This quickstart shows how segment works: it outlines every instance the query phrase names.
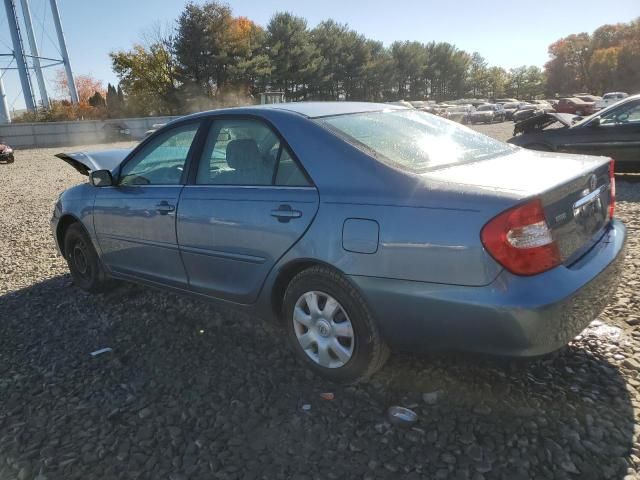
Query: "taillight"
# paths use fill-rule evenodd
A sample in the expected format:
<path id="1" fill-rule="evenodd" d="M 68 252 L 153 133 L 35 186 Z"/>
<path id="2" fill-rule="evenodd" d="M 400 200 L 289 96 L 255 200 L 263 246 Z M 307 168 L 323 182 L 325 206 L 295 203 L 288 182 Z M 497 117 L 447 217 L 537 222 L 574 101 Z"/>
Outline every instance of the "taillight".
<path id="1" fill-rule="evenodd" d="M 546 221 L 542 204 L 540 199 L 536 199 L 501 213 L 486 224 L 481 231 L 481 239 L 484 246 L 494 259 L 511 272 L 518 275 L 532 275 L 540 273 L 555 267 L 561 263 L 560 252 Z"/>
<path id="2" fill-rule="evenodd" d="M 616 192 L 614 171 L 615 163 L 614 159 L 610 159 L 609 168 L 610 192 L 609 214 L 609 218 L 613 220 L 615 209 L 615 200 Z"/>

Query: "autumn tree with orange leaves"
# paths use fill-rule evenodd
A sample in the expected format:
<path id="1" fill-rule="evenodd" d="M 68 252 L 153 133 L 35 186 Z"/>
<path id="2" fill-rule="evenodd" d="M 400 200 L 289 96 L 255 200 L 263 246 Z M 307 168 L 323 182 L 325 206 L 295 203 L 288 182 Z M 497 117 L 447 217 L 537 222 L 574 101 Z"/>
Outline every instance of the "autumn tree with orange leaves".
<path id="1" fill-rule="evenodd" d="M 574 34 L 559 40 L 549 47 L 550 60 L 545 66 L 548 93 L 564 95 L 583 91 L 600 94 L 610 91 L 624 91 L 635 94 L 640 84 L 640 18 L 631 22 L 611 25 L 604 25 L 596 30 L 590 35 L 586 33 Z"/>
<path id="2" fill-rule="evenodd" d="M 106 95 L 106 90 L 103 85 L 102 81 L 97 79 L 90 75 L 76 75 L 74 77 L 80 105 L 89 105 L 89 99 L 97 92 L 104 98 Z M 58 70 L 53 81 L 54 83 L 56 94 L 60 97 L 70 99 L 70 97 L 67 78 L 64 70 Z"/>

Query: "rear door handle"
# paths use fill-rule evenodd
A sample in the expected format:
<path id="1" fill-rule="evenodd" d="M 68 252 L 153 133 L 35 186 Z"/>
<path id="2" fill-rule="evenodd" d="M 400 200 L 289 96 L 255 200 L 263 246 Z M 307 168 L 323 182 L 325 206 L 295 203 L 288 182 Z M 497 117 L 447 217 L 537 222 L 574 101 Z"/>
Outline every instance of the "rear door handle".
<path id="1" fill-rule="evenodd" d="M 292 219 L 296 218 L 300 218 L 302 216 L 302 212 L 297 210 L 293 210 L 290 205 L 280 205 L 279 208 L 271 211 L 271 216 L 277 218 L 279 222 L 283 223 L 288 222 Z"/>
<path id="2" fill-rule="evenodd" d="M 160 203 L 156 205 L 156 211 L 163 215 L 165 215 L 175 210 L 175 206 L 171 205 L 166 201 L 161 201 Z"/>

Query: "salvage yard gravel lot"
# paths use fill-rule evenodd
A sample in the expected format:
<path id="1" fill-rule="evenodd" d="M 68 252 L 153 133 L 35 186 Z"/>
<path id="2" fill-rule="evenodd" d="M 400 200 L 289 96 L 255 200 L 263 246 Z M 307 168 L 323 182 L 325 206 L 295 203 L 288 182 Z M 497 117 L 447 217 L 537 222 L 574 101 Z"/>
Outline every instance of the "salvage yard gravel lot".
<path id="1" fill-rule="evenodd" d="M 627 258 L 620 288 L 604 313 L 563 351 L 551 357 L 524 363 L 459 355 L 393 356 L 387 366 L 367 384 L 341 387 L 318 378 L 296 363 L 278 329 L 253 318 L 203 302 L 161 291 L 123 284 L 108 294 L 88 295 L 73 286 L 63 259 L 57 254 L 48 228 L 52 206 L 60 191 L 86 179 L 52 155 L 61 149 L 18 150 L 14 164 L 0 166 L 0 479 L 256 479 L 360 479 L 364 478 L 453 479 L 640 479 L 640 240 L 640 176 L 618 176 L 618 215 L 629 227 Z M 393 404 L 412 408 L 419 416 L 414 428 L 402 429 L 385 422 L 385 410 Z M 512 123 L 476 127 L 503 140 L 511 135 Z M 114 350 L 92 358 L 89 353 L 106 346 Z M 85 149 L 110 148 L 98 144 Z"/>

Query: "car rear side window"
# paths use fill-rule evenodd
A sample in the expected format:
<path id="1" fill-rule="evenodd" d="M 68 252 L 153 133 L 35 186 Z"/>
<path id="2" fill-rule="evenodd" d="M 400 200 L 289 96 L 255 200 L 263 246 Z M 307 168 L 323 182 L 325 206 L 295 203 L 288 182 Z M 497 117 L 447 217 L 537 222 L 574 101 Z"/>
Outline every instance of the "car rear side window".
<path id="1" fill-rule="evenodd" d="M 275 179 L 275 184 L 279 186 L 308 186 L 310 184 L 305 175 L 292 157 L 288 149 L 285 145 L 281 152 Z"/>
<path id="2" fill-rule="evenodd" d="M 306 178 L 274 131 L 262 121 L 254 119 L 224 119 L 214 121 L 209 131 L 197 172 L 196 185 L 232 185 L 259 186 L 276 185 L 291 186 L 300 182 L 300 177 L 306 182 L 302 185 L 308 185 Z"/>
<path id="3" fill-rule="evenodd" d="M 177 127 L 162 133 L 159 133 L 153 138 L 123 166 L 118 184 L 124 186 L 141 185 L 179 185 L 181 181 L 187 157 L 200 123 L 198 122 Z"/>
<path id="4" fill-rule="evenodd" d="M 405 110 L 391 110 L 382 112 L 362 113 L 325 117 L 317 121 L 356 146 L 362 147 L 370 154 L 382 162 L 414 172 L 420 172 L 435 168 L 471 161 L 485 159 L 511 152 L 514 148 L 453 122 L 448 121 L 425 112 Z"/>

